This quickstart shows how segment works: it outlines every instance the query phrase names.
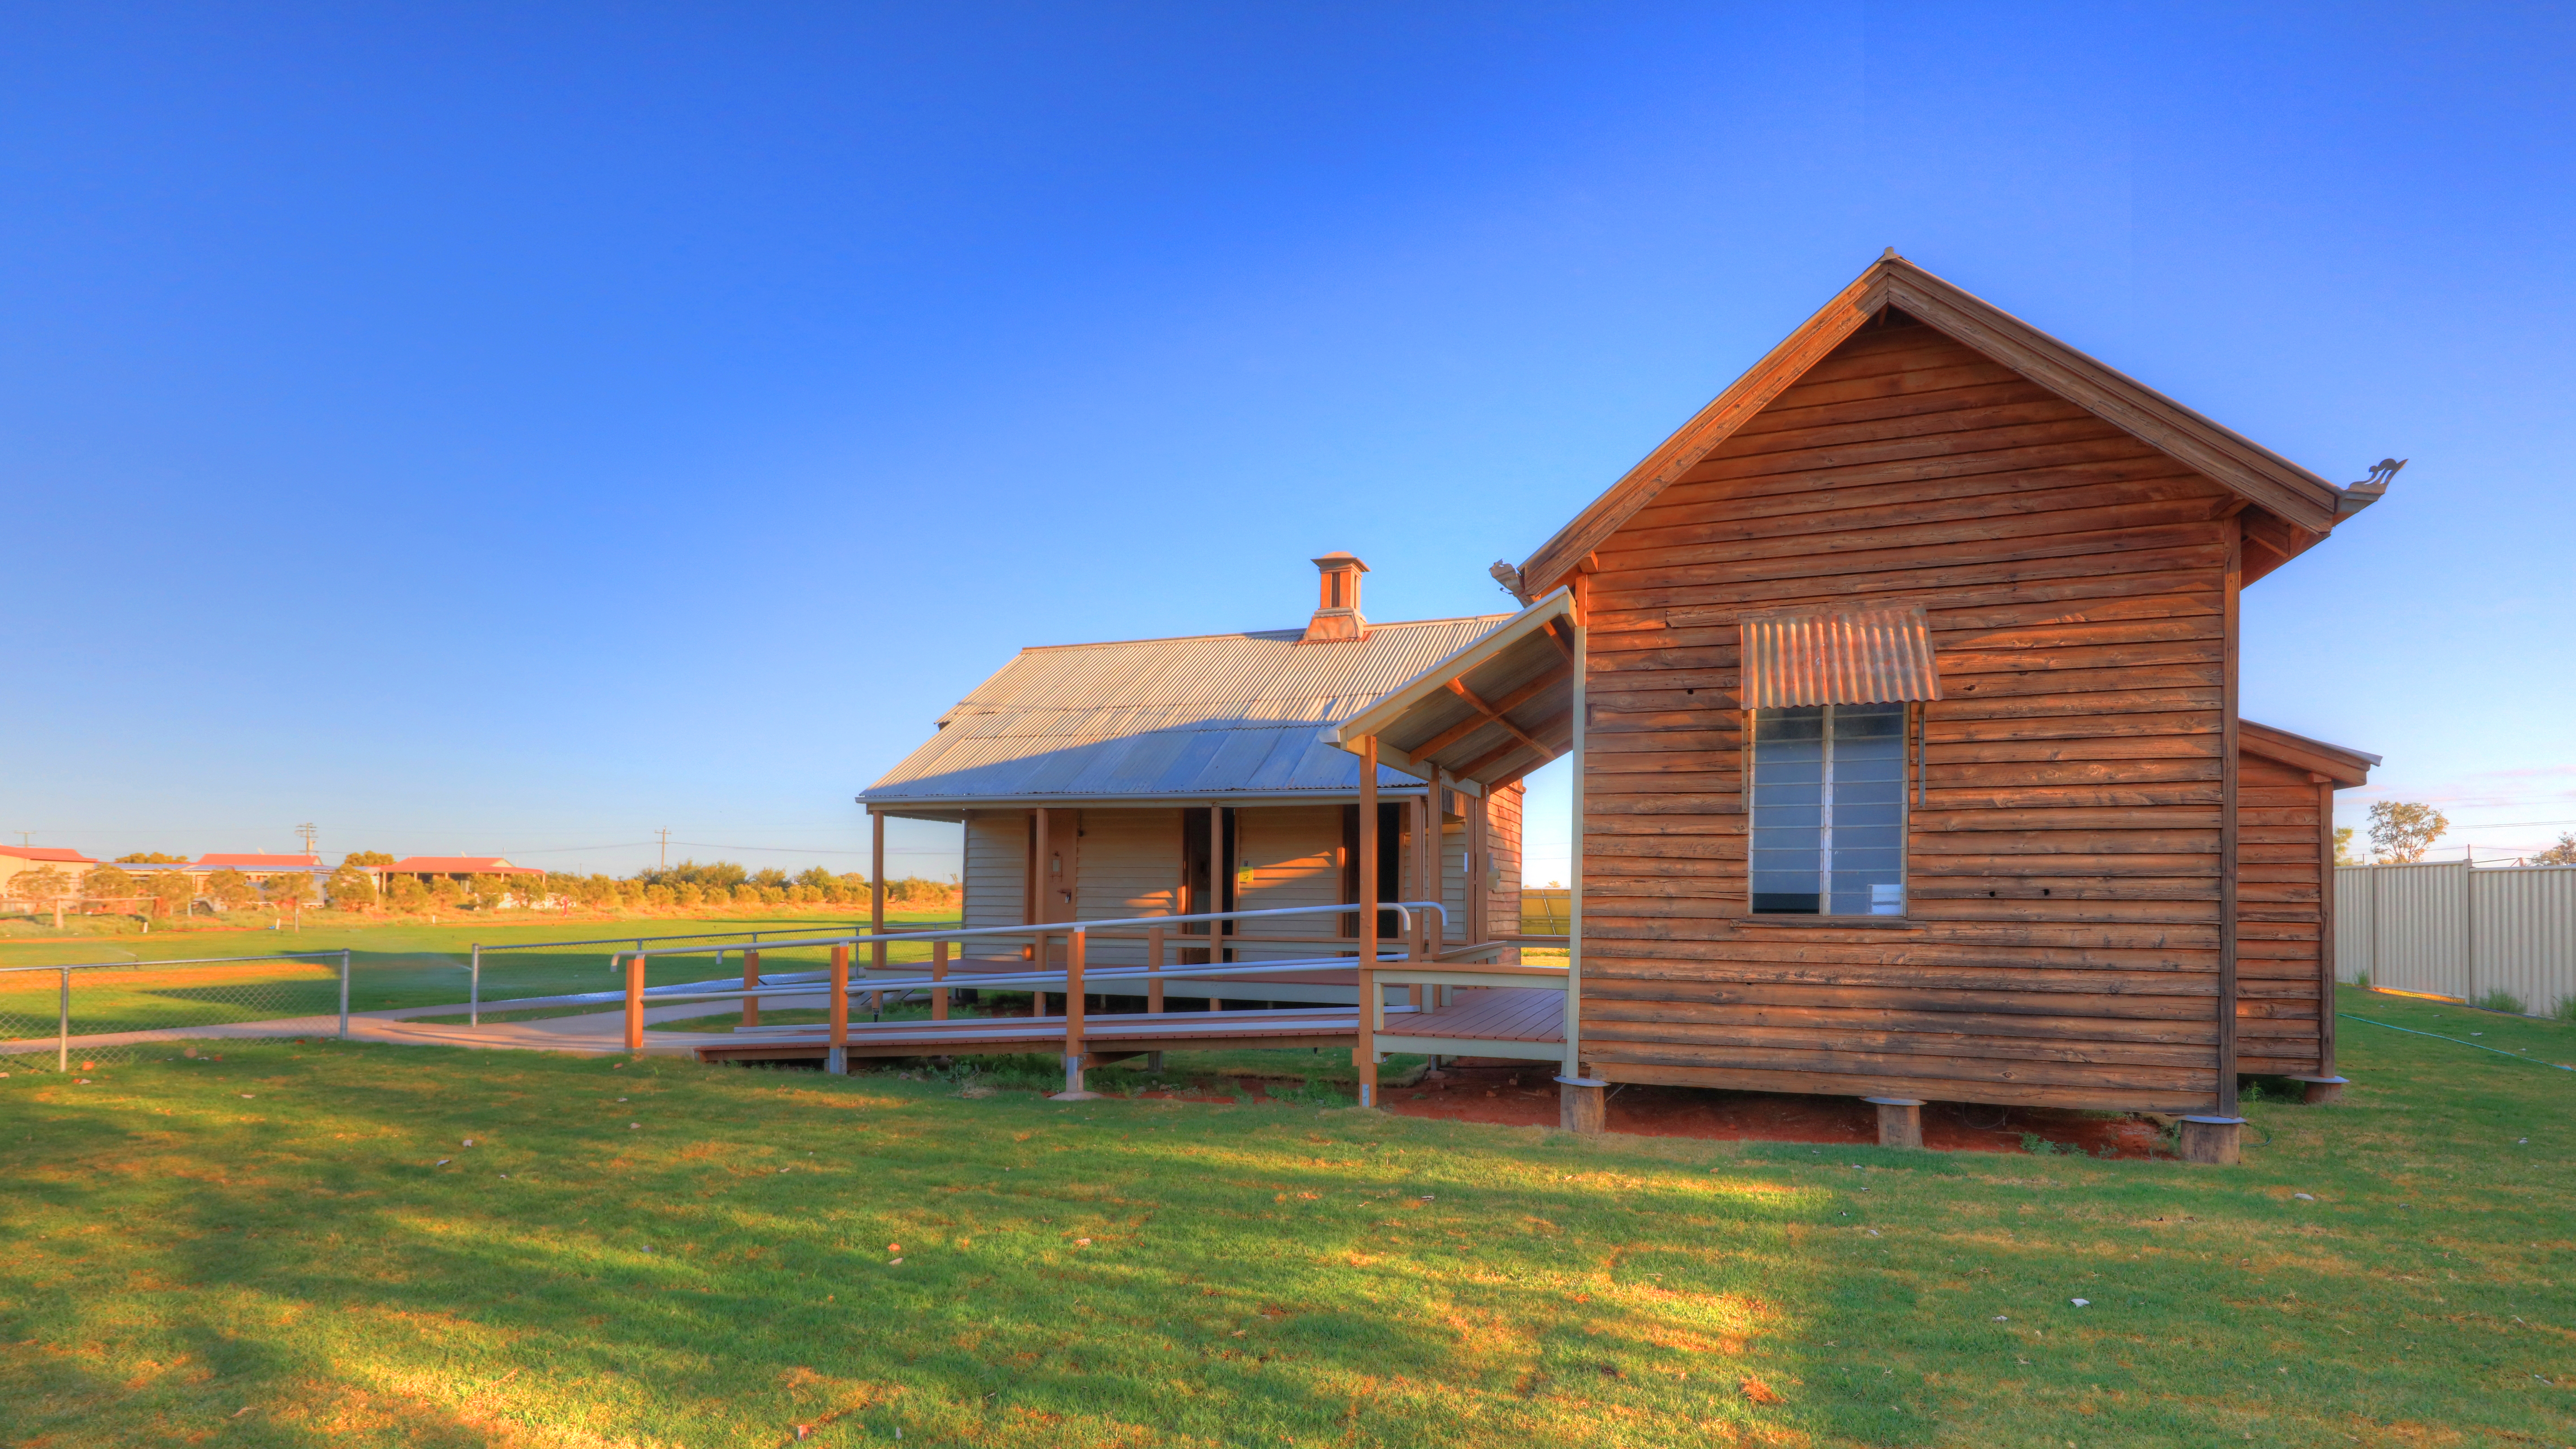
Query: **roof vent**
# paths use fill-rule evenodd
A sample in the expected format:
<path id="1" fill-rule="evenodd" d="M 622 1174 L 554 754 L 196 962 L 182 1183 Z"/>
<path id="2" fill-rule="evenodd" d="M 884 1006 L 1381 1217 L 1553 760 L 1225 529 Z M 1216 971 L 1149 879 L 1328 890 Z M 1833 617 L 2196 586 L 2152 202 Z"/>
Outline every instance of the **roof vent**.
<path id="1" fill-rule="evenodd" d="M 1360 612 L 1361 575 L 1369 570 L 1359 558 L 1345 551 L 1337 551 L 1312 560 L 1320 571 L 1318 607 L 1311 619 L 1301 643 L 1359 641 L 1365 639 L 1368 625 Z"/>

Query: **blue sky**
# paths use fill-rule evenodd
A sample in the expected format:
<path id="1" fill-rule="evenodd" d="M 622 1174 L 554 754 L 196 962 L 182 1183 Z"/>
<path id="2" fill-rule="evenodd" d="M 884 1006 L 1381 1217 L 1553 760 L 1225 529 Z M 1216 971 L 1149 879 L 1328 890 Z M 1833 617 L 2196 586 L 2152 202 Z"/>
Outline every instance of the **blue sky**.
<path id="1" fill-rule="evenodd" d="M 1292 625 L 1311 607 L 1311 555 L 1360 552 L 1379 619 L 1503 607 L 1484 564 L 1520 558 L 1887 245 L 2340 482 L 2387 453 L 2414 459 L 2387 502 L 2247 594 L 2248 716 L 2386 755 L 2376 794 L 2439 801 L 2483 854 L 2576 830 L 2570 491 L 2571 54 L 2576 23 L 2532 8 L 1816 6 L 22 7 L 0 21 L 0 483 L 12 584 L 0 828 L 95 852 L 284 849 L 313 820 L 325 851 L 496 852 L 560 868 L 631 870 L 668 826 L 682 855 L 859 868 L 865 831 L 850 799 L 1020 644 Z M 953 831 L 898 830 L 898 871 L 952 870 Z M 1534 827 L 1532 874 L 1547 879 L 1562 806 Z"/>

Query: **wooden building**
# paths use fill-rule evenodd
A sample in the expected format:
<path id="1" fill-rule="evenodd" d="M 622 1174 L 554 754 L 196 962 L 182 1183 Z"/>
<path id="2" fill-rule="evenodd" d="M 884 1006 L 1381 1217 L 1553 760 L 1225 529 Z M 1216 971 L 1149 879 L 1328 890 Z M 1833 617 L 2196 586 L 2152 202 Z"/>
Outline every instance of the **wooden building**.
<path id="1" fill-rule="evenodd" d="M 1928 1100 L 2229 1113 L 2244 1073 L 2332 1078 L 2331 791 L 2363 782 L 2374 758 L 2239 719 L 2239 591 L 2295 558 L 2383 492 L 2398 463 L 2340 488 L 1891 254 L 1841 293 L 1504 579 L 1531 605 L 1523 617 L 1346 722 L 1336 738 L 1425 779 L 1514 779 L 1552 750 L 1576 750 L 1576 1079 Z M 1463 698 L 1515 701 L 1483 726 Z M 1570 623 L 1570 650 L 1537 624 Z"/>
<path id="2" fill-rule="evenodd" d="M 957 822 L 964 827 L 963 923 L 983 927 L 1350 903 L 1359 901 L 1359 763 L 1325 738 L 1333 727 L 1406 679 L 1495 629 L 1511 615 L 1373 624 L 1360 612 L 1362 561 L 1343 552 L 1318 559 L 1318 605 L 1302 629 L 1028 648 L 940 718 L 936 734 L 859 797 L 875 821 L 875 879 L 884 879 L 884 818 Z M 1428 888 L 1450 909 L 1449 939 L 1517 931 L 1521 827 L 1519 786 L 1439 791 L 1436 827 L 1425 820 L 1434 793 L 1417 779 L 1381 771 L 1377 900 L 1425 900 Z M 1231 922 L 1221 943 L 1176 935 L 1174 964 L 1299 959 L 1357 949 L 1358 912 L 1348 917 L 1299 917 L 1294 927 Z M 1290 1002 L 1355 1002 L 1357 982 L 1327 973 L 1210 990 L 1210 996 Z M 1145 943 L 1134 934 L 1094 939 L 1088 954 L 1093 965 L 1144 965 Z M 989 963 L 1026 947 L 985 938 L 968 944 Z"/>

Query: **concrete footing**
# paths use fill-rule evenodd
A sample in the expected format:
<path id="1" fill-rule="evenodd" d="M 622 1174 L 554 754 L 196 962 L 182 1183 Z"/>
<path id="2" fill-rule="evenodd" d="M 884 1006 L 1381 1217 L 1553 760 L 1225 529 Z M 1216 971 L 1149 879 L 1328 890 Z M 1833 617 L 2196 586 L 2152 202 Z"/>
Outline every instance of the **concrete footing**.
<path id="1" fill-rule="evenodd" d="M 1560 1085 L 1561 1127 L 1566 1131 L 1590 1135 L 1606 1132 L 1606 1104 L 1610 1083 L 1596 1079 L 1560 1075 L 1554 1079 Z"/>
<path id="2" fill-rule="evenodd" d="M 1921 1111 L 1924 1100 L 1887 1097 L 1871 1097 L 1862 1099 L 1876 1106 L 1879 1146 L 1920 1149 L 1923 1145 Z"/>
<path id="3" fill-rule="evenodd" d="M 1101 1100 L 1100 1095 L 1087 1091 L 1084 1083 L 1085 1057 L 1077 1055 L 1067 1055 L 1062 1058 L 1064 1063 L 1066 1087 L 1064 1091 L 1050 1096 L 1049 1100 L 1061 1102 L 1077 1102 Z"/>
<path id="4" fill-rule="evenodd" d="M 2304 1084 L 2303 1102 L 2311 1105 L 2332 1103 L 2340 1100 L 2348 1080 L 2339 1076 L 2304 1075 L 2291 1078 Z"/>
<path id="5" fill-rule="evenodd" d="M 824 1070 L 827 1074 L 838 1075 L 846 1075 L 848 1071 L 846 1049 L 835 1047 L 827 1049 Z"/>
<path id="6" fill-rule="evenodd" d="M 2188 1162 L 2210 1165 L 2237 1165 L 2240 1161 L 2240 1134 L 2245 1119 L 2230 1116 L 2196 1115 L 2179 1118 L 2181 1156 Z"/>

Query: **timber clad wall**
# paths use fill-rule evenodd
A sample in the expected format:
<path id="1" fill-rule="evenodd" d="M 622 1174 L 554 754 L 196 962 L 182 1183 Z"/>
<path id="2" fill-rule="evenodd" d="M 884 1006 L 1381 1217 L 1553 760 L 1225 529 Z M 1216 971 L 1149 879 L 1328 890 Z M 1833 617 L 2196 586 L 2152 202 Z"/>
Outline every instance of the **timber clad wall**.
<path id="1" fill-rule="evenodd" d="M 2304 769 L 2241 751 L 2239 782 L 2239 836 L 2238 1059 L 2242 1072 L 2264 1074 L 2311 1074 L 2324 1069 L 2320 1046 L 2320 876 L 2326 853 L 2321 834 L 2321 785 Z"/>
<path id="2" fill-rule="evenodd" d="M 964 826 L 963 924 L 975 928 L 1018 925 L 1025 922 L 1028 841 L 1025 811 L 971 811 Z M 966 954 L 986 954 L 988 948 L 969 944 Z"/>
<path id="3" fill-rule="evenodd" d="M 1078 829 L 1079 851 L 1075 919 L 1106 920 L 1179 912 L 1182 869 L 1180 810 L 1168 808 L 1066 810 L 1050 814 L 1050 830 Z M 1087 945 L 1087 959 L 1106 965 L 1143 966 L 1148 958 L 1145 941 L 1104 937 Z"/>
<path id="4" fill-rule="evenodd" d="M 1249 910 L 1337 904 L 1341 903 L 1342 806 L 1324 805 L 1240 809 L 1236 811 L 1237 908 Z M 1243 933 L 1257 935 L 1330 936 L 1338 930 L 1336 917 L 1318 916 L 1242 923 Z M 1313 947 L 1253 948 L 1238 951 L 1236 960 L 1287 960 L 1318 954 Z"/>
<path id="5" fill-rule="evenodd" d="M 1488 817 L 1492 859 L 1498 881 L 1486 892 L 1486 920 L 1489 934 L 1518 934 L 1522 929 L 1523 824 L 1525 785 L 1516 781 L 1488 795 Z M 1496 959 L 1508 964 L 1518 964 L 1521 958 L 1516 947 Z"/>
<path id="6" fill-rule="evenodd" d="M 1589 723 L 1586 754 L 1584 1058 L 1610 1080 L 1962 1100 L 2202 1111 L 2216 1098 L 2225 576 L 2236 526 L 2220 485 L 1935 330 L 1892 316 L 1853 335 L 1598 547 L 1589 583 Z M 1927 705 L 1926 803 L 1909 821 L 1908 917 L 1878 928 L 1748 918 L 1736 624 L 1739 612 L 1808 604 L 1921 605 L 1927 609 L 1945 698 Z"/>

